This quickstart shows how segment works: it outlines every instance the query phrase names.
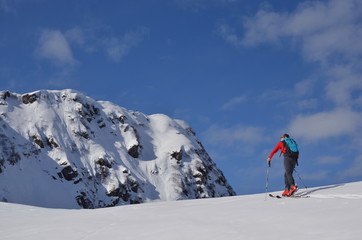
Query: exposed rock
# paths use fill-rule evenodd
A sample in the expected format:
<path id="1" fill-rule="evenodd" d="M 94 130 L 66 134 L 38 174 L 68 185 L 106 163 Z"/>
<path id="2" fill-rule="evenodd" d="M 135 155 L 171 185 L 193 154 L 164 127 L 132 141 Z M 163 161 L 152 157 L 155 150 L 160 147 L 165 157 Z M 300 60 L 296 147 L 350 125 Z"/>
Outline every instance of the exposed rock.
<path id="1" fill-rule="evenodd" d="M 109 168 L 112 168 L 111 162 L 110 164 L 106 159 L 102 158 L 98 158 L 100 159 L 96 160 L 96 164 L 97 164 L 101 166 L 105 166 Z"/>
<path id="2" fill-rule="evenodd" d="M 86 193 L 85 192 L 81 192 L 80 195 L 76 196 L 76 200 L 79 206 L 80 206 L 85 209 L 93 209 L 95 208 L 91 200 L 88 198 Z"/>
<path id="3" fill-rule="evenodd" d="M 3 169 L 5 160 L 4 159 L 0 159 L 0 175 L 3 171 Z"/>
<path id="4" fill-rule="evenodd" d="M 2 92 L 4 93 L 0 95 L 0 99 L 1 99 L 5 100 L 11 96 L 11 93 L 8 91 L 4 91 L 6 92 Z"/>
<path id="5" fill-rule="evenodd" d="M 26 94 L 22 96 L 22 102 L 25 104 L 30 104 L 34 102 L 38 99 L 38 96 L 35 94 Z"/>
<path id="6" fill-rule="evenodd" d="M 190 134 L 194 136 L 196 136 L 196 134 L 191 127 L 187 128 L 186 127 L 186 131 Z"/>
<path id="7" fill-rule="evenodd" d="M 44 148 L 44 144 L 39 136 L 33 135 L 32 138 L 33 140 L 39 147 Z"/>
<path id="8" fill-rule="evenodd" d="M 128 202 L 131 195 L 130 194 L 128 190 L 127 191 L 127 186 L 123 184 L 120 184 L 117 188 L 108 193 L 107 192 L 107 196 L 112 197 L 116 197 L 121 198 L 124 202 Z"/>
<path id="9" fill-rule="evenodd" d="M 21 159 L 20 155 L 16 152 L 11 152 L 10 155 L 9 155 L 7 160 L 10 165 L 14 165 L 18 163 Z"/>
<path id="10" fill-rule="evenodd" d="M 54 137 L 51 137 L 47 138 L 47 144 L 52 148 L 58 148 L 59 146 L 53 138 Z"/>
<path id="11" fill-rule="evenodd" d="M 77 131 L 79 132 L 75 132 L 75 134 L 82 137 L 86 139 L 90 139 L 88 132 L 84 131 Z"/>
<path id="12" fill-rule="evenodd" d="M 177 160 L 179 163 L 182 159 L 182 154 L 183 156 L 182 150 L 178 151 L 175 151 L 171 153 L 171 158 L 173 158 Z"/>
<path id="13" fill-rule="evenodd" d="M 122 122 L 120 123 L 125 124 L 125 122 L 127 118 L 128 117 L 122 115 L 118 118 L 119 122 Z"/>
<path id="14" fill-rule="evenodd" d="M 138 158 L 139 156 L 139 152 L 140 146 L 138 145 L 134 145 L 129 149 L 128 150 L 128 154 L 134 158 Z"/>
<path id="15" fill-rule="evenodd" d="M 78 176 L 78 172 L 74 170 L 73 169 L 71 166 L 66 166 L 66 167 L 62 169 L 61 174 L 60 176 L 64 177 L 67 181 L 71 181 L 72 180 Z"/>

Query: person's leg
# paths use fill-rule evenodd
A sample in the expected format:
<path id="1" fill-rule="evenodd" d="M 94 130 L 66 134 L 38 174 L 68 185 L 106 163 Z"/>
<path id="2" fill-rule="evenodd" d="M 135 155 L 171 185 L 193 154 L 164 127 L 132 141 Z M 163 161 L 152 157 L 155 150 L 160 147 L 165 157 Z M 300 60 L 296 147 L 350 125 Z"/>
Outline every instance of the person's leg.
<path id="1" fill-rule="evenodd" d="M 285 182 L 285 186 L 286 190 L 290 190 L 293 185 L 294 187 L 295 183 L 293 176 L 293 172 L 296 164 L 296 160 L 292 158 L 288 157 L 284 157 L 284 161 L 285 173 L 284 178 Z"/>

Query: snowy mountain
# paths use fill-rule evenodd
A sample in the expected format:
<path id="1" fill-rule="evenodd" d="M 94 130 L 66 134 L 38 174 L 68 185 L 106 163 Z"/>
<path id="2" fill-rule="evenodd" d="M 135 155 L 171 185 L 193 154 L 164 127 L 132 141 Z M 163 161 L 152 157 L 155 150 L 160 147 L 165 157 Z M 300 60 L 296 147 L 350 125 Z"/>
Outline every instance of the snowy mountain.
<path id="1" fill-rule="evenodd" d="M 192 129 L 184 122 L 161 114 L 147 115 L 126 109 L 108 102 L 96 101 L 74 90 L 53 91 L 43 90 L 25 94 L 18 94 L 7 91 L 0 92 L 0 201 L 46 207 L 65 208 L 97 208 L 159 200 L 172 200 L 231 196 L 236 194 L 196 137 Z"/>
<path id="2" fill-rule="evenodd" d="M 7 203 L 0 203 L 0 235 L 2 240 L 37 240 L 41 239 L 64 240 L 62 239 L 73 240 L 85 239 L 89 240 L 108 239 L 118 239 L 137 240 L 141 239 L 154 240 L 182 240 L 186 239 L 217 240 L 227 239 L 232 240 L 242 239 L 253 240 L 281 240 L 285 239 L 302 240 L 312 239 L 325 240 L 361 240 L 362 232 L 361 224 L 362 220 L 362 182 L 355 183 L 341 184 L 310 189 L 300 189 L 299 193 L 310 198 L 286 198 L 280 199 L 268 198 L 264 201 L 264 194 L 219 198 L 150 203 L 92 210 L 85 209 L 75 210 L 39 208 L 38 207 Z"/>

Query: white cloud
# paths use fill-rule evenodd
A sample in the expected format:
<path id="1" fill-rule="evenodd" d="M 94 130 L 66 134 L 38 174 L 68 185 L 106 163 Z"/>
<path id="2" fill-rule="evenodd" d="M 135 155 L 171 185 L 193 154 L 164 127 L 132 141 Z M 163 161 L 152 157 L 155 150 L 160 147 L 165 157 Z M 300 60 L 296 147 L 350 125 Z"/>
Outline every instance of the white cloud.
<path id="1" fill-rule="evenodd" d="M 216 33 L 220 35 L 224 40 L 230 44 L 235 45 L 233 46 L 238 47 L 242 45 L 243 43 L 242 39 L 235 33 L 235 29 L 234 29 L 230 26 L 224 23 L 218 23 L 216 27 Z"/>
<path id="2" fill-rule="evenodd" d="M 341 178 L 345 178 L 356 177 L 362 177 L 362 156 L 358 156 L 353 162 L 350 168 L 349 168 L 345 170 L 340 173 Z"/>
<path id="3" fill-rule="evenodd" d="M 17 2 L 13 0 L 0 0 L 0 10 L 5 12 L 6 13 L 16 13 L 16 11 L 14 7 L 11 5 Z"/>
<path id="4" fill-rule="evenodd" d="M 259 10 L 257 14 L 253 17 L 247 18 L 244 19 L 244 27 L 246 30 L 245 34 L 240 43 L 246 46 L 254 46 L 261 43 L 269 42 L 274 43 L 279 43 L 280 39 L 284 34 L 285 25 L 288 20 L 288 15 L 271 12 L 264 10 Z"/>
<path id="5" fill-rule="evenodd" d="M 317 163 L 320 164 L 324 165 L 337 164 L 341 163 L 344 160 L 340 157 L 332 156 L 322 156 L 317 159 Z"/>
<path id="6" fill-rule="evenodd" d="M 313 173 L 304 173 L 303 175 L 303 179 L 308 180 L 323 180 L 330 179 L 330 171 L 326 170 L 321 170 L 321 171 Z"/>
<path id="7" fill-rule="evenodd" d="M 71 50 L 68 42 L 64 35 L 58 30 L 43 30 L 40 37 L 38 42 L 38 46 L 36 50 L 36 55 L 40 58 L 49 60 L 56 64 L 61 66 L 68 65 L 74 65 L 78 62 L 73 56 L 73 54 Z"/>
<path id="8" fill-rule="evenodd" d="M 176 5 L 182 9 L 187 10 L 194 12 L 198 12 L 201 10 L 205 9 L 211 5 L 221 7 L 225 5 L 226 6 L 230 4 L 238 3 L 238 2 L 242 0 L 173 0 L 173 1 Z"/>
<path id="9" fill-rule="evenodd" d="M 299 5 L 296 11 L 292 13 L 279 13 L 262 9 L 253 17 L 245 18 L 244 27 L 246 31 L 244 36 L 240 42 L 246 46 L 253 46 L 262 43 L 280 43 L 285 38 L 290 38 L 301 45 L 303 54 L 307 60 L 325 62 L 336 56 L 349 60 L 357 56 L 362 53 L 362 25 L 360 17 L 362 13 L 362 5 L 361 1 L 355 0 L 332 0 L 325 2 L 317 1 L 305 2 Z"/>
<path id="10" fill-rule="evenodd" d="M 108 38 L 103 40 L 103 46 L 105 47 L 107 55 L 113 60 L 117 62 L 121 61 L 131 50 L 133 48 L 134 48 L 139 45 L 139 44 L 149 33 L 149 29 L 145 27 L 139 27 L 137 30 L 126 33 L 123 37 L 119 38 L 115 37 Z"/>
<path id="11" fill-rule="evenodd" d="M 223 110 L 230 110 L 237 106 L 238 105 L 244 103 L 247 99 L 245 95 L 240 95 L 242 96 L 235 97 L 230 100 L 224 104 L 221 108 Z"/>
<path id="12" fill-rule="evenodd" d="M 263 134 L 264 130 L 262 128 L 251 126 L 238 125 L 230 127 L 224 127 L 217 125 L 212 125 L 203 135 L 205 141 L 213 145 L 231 146 L 235 144 L 244 143 L 249 145 L 252 144 L 257 144 L 261 142 L 265 141 L 265 135 Z"/>
<path id="13" fill-rule="evenodd" d="M 70 41 L 82 46 L 83 45 L 85 44 L 86 40 L 86 34 L 83 29 L 79 28 L 80 27 L 76 27 L 66 31 L 65 34 L 66 38 Z"/>
<path id="14" fill-rule="evenodd" d="M 318 105 L 318 99 L 314 98 L 310 98 L 312 99 L 306 99 L 298 101 L 298 105 L 299 109 L 303 110 L 310 109 L 317 109 Z"/>
<path id="15" fill-rule="evenodd" d="M 360 96 L 356 98 L 354 102 L 357 106 L 361 107 L 362 105 L 362 95 L 360 95 Z"/>
<path id="16" fill-rule="evenodd" d="M 356 102 L 358 105 L 358 98 L 362 93 L 362 74 L 353 69 L 349 66 L 335 66 L 329 69 L 328 75 L 330 80 L 327 84 L 326 89 L 326 97 L 330 100 L 334 102 L 338 106 L 353 106 Z M 358 96 L 356 97 L 351 93 L 358 93 L 360 94 L 353 94 Z"/>
<path id="17" fill-rule="evenodd" d="M 214 151 L 228 153 L 227 155 L 221 156 L 214 154 L 213 157 L 218 156 L 218 158 L 222 159 L 226 156 L 229 156 L 229 158 L 224 160 L 231 160 L 229 155 L 233 155 L 245 159 L 250 159 L 255 157 L 255 155 L 260 155 L 261 151 L 260 146 L 264 143 L 269 142 L 272 140 L 265 134 L 265 130 L 262 128 L 254 126 L 250 126 L 239 124 L 231 126 L 223 126 L 214 124 L 210 126 L 206 131 L 201 134 L 201 137 L 203 144 Z"/>
<path id="18" fill-rule="evenodd" d="M 352 134 L 359 130 L 362 125 L 362 114 L 351 110 L 345 109 L 335 109 L 334 111 L 324 112 L 320 112 L 315 114 L 309 115 L 299 115 L 293 120 L 289 126 L 289 132 L 293 132 L 293 135 L 304 138 L 308 140 L 315 140 Z"/>
<path id="19" fill-rule="evenodd" d="M 286 91 L 285 89 L 267 89 L 260 94 L 259 99 L 259 100 L 264 101 L 278 100 L 287 98 L 291 97 L 294 93 L 290 91 Z"/>
<path id="20" fill-rule="evenodd" d="M 310 94 L 311 90 L 313 90 L 315 84 L 317 79 L 311 77 L 309 78 L 308 78 L 295 84 L 294 89 L 296 95 L 299 96 L 304 96 Z"/>
<path id="21" fill-rule="evenodd" d="M 58 30 L 43 30 L 39 39 L 38 46 L 35 53 L 38 58 L 50 60 L 57 65 L 61 66 L 68 65 L 74 65 L 78 63 L 78 60 L 73 56 L 72 48 L 75 49 L 81 50 L 89 54 L 97 52 L 104 52 L 107 57 L 116 62 L 120 61 L 144 40 L 149 35 L 149 29 L 145 27 L 139 27 L 132 31 L 126 33 L 122 36 L 115 36 L 110 32 L 109 28 L 105 27 L 98 29 L 75 27 L 64 32 L 64 33 Z"/>

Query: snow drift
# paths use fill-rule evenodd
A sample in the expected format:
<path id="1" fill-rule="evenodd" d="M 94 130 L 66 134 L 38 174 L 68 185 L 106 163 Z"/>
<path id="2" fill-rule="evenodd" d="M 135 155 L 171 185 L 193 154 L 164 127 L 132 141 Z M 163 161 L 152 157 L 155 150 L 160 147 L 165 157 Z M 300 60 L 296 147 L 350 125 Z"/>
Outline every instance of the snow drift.
<path id="1" fill-rule="evenodd" d="M 161 114 L 147 115 L 134 111 L 130 111 L 109 102 L 96 101 L 74 90 L 53 91 L 42 90 L 26 94 L 18 94 L 7 91 L 0 92 L 0 201 L 58 208 L 97 208 L 136 203 L 141 203 L 153 200 L 173 200 L 229 196 L 236 195 L 222 173 L 211 159 L 200 142 L 196 138 L 193 130 L 184 122 Z"/>

